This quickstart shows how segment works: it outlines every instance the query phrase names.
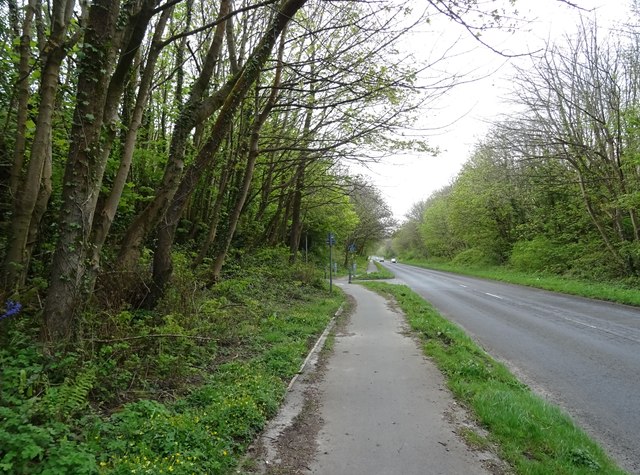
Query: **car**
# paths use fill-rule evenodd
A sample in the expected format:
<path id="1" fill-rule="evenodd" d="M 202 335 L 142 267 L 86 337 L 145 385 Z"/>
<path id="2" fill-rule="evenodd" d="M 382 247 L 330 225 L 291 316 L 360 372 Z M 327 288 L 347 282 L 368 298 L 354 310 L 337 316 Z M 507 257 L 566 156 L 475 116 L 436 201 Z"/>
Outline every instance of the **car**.
<path id="1" fill-rule="evenodd" d="M 384 258 L 380 258 L 379 262 L 383 262 L 386 260 Z"/>
<path id="2" fill-rule="evenodd" d="M 396 263 L 396 258 L 392 258 L 391 261 L 391 263 Z"/>

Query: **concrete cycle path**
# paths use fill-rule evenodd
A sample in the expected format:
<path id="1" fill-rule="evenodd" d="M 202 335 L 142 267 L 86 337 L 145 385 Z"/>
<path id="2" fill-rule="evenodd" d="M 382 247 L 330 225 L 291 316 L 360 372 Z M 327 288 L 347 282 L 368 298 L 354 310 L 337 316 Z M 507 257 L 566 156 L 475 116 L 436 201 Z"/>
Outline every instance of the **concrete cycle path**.
<path id="1" fill-rule="evenodd" d="M 349 295 L 355 307 L 349 317 L 339 317 L 332 349 L 319 355 L 329 330 L 323 334 L 290 387 L 282 408 L 250 450 L 249 468 L 236 473 L 279 475 L 437 475 L 505 474 L 509 472 L 508 467 L 490 452 L 470 449 L 459 436 L 460 429 L 482 431 L 469 422 L 466 412 L 455 402 L 435 364 L 423 355 L 419 343 L 409 335 L 403 315 L 379 295 L 359 285 L 339 280 L 335 283 Z"/>
<path id="2" fill-rule="evenodd" d="M 443 376 L 433 363 L 424 357 L 418 343 L 407 334 L 407 328 L 403 316 L 389 305 L 383 297 L 359 285 L 337 283 L 356 301 L 356 308 L 344 332 L 336 335 L 333 355 L 328 362 L 321 387 L 320 402 L 320 415 L 324 423 L 318 435 L 316 457 L 308 472 L 314 474 L 352 475 L 399 474 L 407 475 L 442 474 L 491 474 L 484 466 L 488 462 L 487 455 L 470 450 L 456 433 L 456 425 L 451 419 L 452 412 L 458 411 L 450 393 L 445 387 Z"/>

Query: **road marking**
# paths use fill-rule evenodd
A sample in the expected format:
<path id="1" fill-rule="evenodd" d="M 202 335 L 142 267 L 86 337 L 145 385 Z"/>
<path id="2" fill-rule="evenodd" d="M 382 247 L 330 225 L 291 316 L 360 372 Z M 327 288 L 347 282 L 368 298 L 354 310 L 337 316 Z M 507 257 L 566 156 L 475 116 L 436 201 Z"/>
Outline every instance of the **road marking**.
<path id="1" fill-rule="evenodd" d="M 614 336 L 620 338 L 635 342 L 636 343 L 640 343 L 640 340 L 631 336 L 627 335 L 598 326 L 590 324 L 568 317 L 560 315 L 560 318 L 573 323 L 583 326 L 606 333 Z"/>
<path id="2" fill-rule="evenodd" d="M 567 317 L 564 317 L 562 316 L 560 317 L 568 321 L 581 325 L 594 329 L 602 330 L 604 331 L 608 331 L 604 329 L 594 325 L 588 324 L 584 322 Z"/>
<path id="3" fill-rule="evenodd" d="M 503 297 L 493 294 L 489 293 L 484 293 L 487 295 L 501 300 L 505 299 Z"/>
<path id="4" fill-rule="evenodd" d="M 459 286 L 463 288 L 467 288 L 467 286 L 462 284 L 458 284 Z"/>

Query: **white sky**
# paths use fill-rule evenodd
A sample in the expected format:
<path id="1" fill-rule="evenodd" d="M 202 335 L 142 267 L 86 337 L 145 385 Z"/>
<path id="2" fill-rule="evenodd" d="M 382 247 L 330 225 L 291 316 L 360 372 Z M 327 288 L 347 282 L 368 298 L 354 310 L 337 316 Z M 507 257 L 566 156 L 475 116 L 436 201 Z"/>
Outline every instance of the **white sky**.
<path id="1" fill-rule="evenodd" d="M 431 129 L 427 137 L 429 144 L 440 147 L 441 153 L 436 157 L 415 155 L 391 157 L 378 164 L 371 165 L 369 170 L 356 172 L 366 174 L 380 190 L 398 220 L 402 220 L 413 204 L 425 199 L 435 191 L 449 184 L 469 157 L 474 145 L 487 131 L 491 120 L 497 119 L 509 107 L 505 101 L 509 87 L 510 61 L 531 61 L 524 59 L 509 61 L 480 45 L 459 27 L 448 21 L 438 20 L 417 30 L 407 38 L 407 49 L 415 49 L 417 56 L 436 42 L 444 47 L 454 43 L 459 36 L 458 48 L 468 52 L 448 62 L 446 69 L 451 72 L 467 71 L 476 77 L 489 76 L 471 83 L 457 86 L 441 101 L 437 110 L 429 110 L 424 124 Z M 511 34 L 505 32 L 486 35 L 482 38 L 498 50 L 524 53 L 540 49 L 548 38 L 559 38 L 576 30 L 580 12 L 556 0 L 518 0 L 517 5 L 519 16 L 533 21 Z M 596 15 L 600 26 L 629 19 L 628 6 L 630 0 L 573 0 L 585 9 L 593 9 L 594 13 L 582 13 L 587 16 Z"/>

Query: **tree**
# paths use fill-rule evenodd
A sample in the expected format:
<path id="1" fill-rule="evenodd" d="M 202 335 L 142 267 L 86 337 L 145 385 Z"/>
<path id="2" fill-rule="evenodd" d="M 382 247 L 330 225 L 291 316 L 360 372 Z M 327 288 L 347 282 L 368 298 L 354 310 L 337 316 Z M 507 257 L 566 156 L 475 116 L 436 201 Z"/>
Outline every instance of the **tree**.
<path id="1" fill-rule="evenodd" d="M 516 230 L 520 223 L 521 217 L 519 201 L 521 197 L 515 181 L 515 164 L 501 149 L 493 147 L 488 144 L 479 144 L 470 159 L 456 178 L 449 197 L 449 223 L 452 233 L 469 248 L 477 250 L 490 262 L 503 263 L 508 260 L 511 248 L 516 239 Z"/>
<path id="2" fill-rule="evenodd" d="M 451 206 L 451 200 L 452 186 L 448 186 L 432 194 L 425 202 L 423 219 L 420 229 L 428 255 L 435 257 L 453 258 L 456 254 L 465 249 L 465 244 L 459 237 L 455 235 L 451 227 L 449 218 Z"/>
<path id="3" fill-rule="evenodd" d="M 170 265 L 167 261 L 168 255 L 166 248 L 170 249 L 177 221 L 182 214 L 189 198 L 193 192 L 201 175 L 205 169 L 215 157 L 224 139 L 230 128 L 234 115 L 239 108 L 245 96 L 257 80 L 263 67 L 269 58 L 273 47 L 277 39 L 293 16 L 304 4 L 307 0 L 288 0 L 282 4 L 245 65 L 232 80 L 233 86 L 226 98 L 213 126 L 208 140 L 198 154 L 195 160 L 185 172 L 171 203 L 169 207 L 169 223 L 171 228 L 165 228 L 169 232 L 161 249 L 165 256 L 165 262 L 161 264 L 158 262 L 155 273 L 160 291 L 170 272 Z M 253 165 L 249 161 L 245 175 L 242 194 L 246 194 L 251 178 Z M 240 199 L 233 214 L 239 215 L 244 199 Z M 214 266 L 214 278 L 217 267 L 221 268 L 224 257 L 218 258 L 222 261 Z"/>
<path id="4" fill-rule="evenodd" d="M 368 250 L 376 244 L 389 236 L 397 224 L 390 208 L 384 200 L 379 191 L 368 183 L 362 178 L 354 178 L 351 183 L 351 191 L 349 195 L 358 219 L 355 229 L 350 234 L 345 241 L 345 265 L 347 265 L 350 245 L 354 245 L 361 255 L 366 255 Z"/>
<path id="5" fill-rule="evenodd" d="M 51 193 L 52 141 L 53 116 L 60 78 L 60 68 L 67 52 L 75 40 L 67 37 L 75 4 L 74 0 L 57 0 L 52 3 L 50 22 L 50 31 L 40 55 L 40 75 L 38 112 L 34 123 L 35 129 L 26 174 L 21 181 L 19 177 L 24 160 L 25 129 L 24 122 L 28 97 L 27 67 L 31 54 L 25 43 L 21 45 L 20 54 L 21 58 L 16 83 L 19 99 L 17 115 L 18 119 L 10 189 L 17 190 L 13 198 L 13 211 L 8 248 L 4 260 L 5 289 L 14 289 L 23 284 L 29 264 L 32 245 Z M 24 29 L 21 42 L 26 42 L 30 36 L 32 8 L 27 8 L 23 25 Z"/>
<path id="6" fill-rule="evenodd" d="M 139 213 L 131 223 L 121 243 L 118 259 L 119 270 L 126 273 L 134 267 L 142 252 L 144 240 L 154 227 L 159 223 L 174 197 L 182 178 L 189 135 L 194 128 L 200 125 L 218 110 L 223 104 L 239 77 L 239 71 L 211 94 L 207 96 L 210 81 L 215 69 L 219 65 L 225 30 L 224 20 L 230 11 L 230 0 L 221 0 L 215 32 L 206 54 L 199 74 L 193 82 L 188 100 L 183 104 L 179 104 L 180 109 L 171 138 L 168 160 L 165 166 L 162 181 L 159 185 L 152 200 Z M 200 153 L 205 156 L 210 152 L 206 150 Z"/>
<path id="7" fill-rule="evenodd" d="M 52 265 L 52 274 L 45 309 L 45 337 L 59 342 L 68 339 L 72 331 L 73 316 L 86 294 L 86 270 L 95 211 L 108 157 L 104 149 L 109 147 L 109 141 L 104 141 L 113 122 L 136 51 L 140 47 L 157 0 L 145 0 L 135 9 L 121 12 L 119 0 L 101 0 L 93 3 L 90 8 L 81 57 L 69 154 L 66 165 L 63 185 L 60 233 Z"/>
<path id="8" fill-rule="evenodd" d="M 634 45 L 603 40 L 595 26 L 583 24 L 576 38 L 568 38 L 563 47 L 552 46 L 534 67 L 533 72 L 521 72 L 517 100 L 525 106 L 525 111 L 514 124 L 523 142 L 537 145 L 537 149 L 546 151 L 544 157 L 528 157 L 560 160 L 571 169 L 578 184 L 583 204 L 604 246 L 622 273 L 637 274 L 640 263 L 637 252 L 640 229 L 637 198 L 639 177 L 632 145 L 634 114 L 639 82 L 636 50 L 629 49 Z"/>
<path id="9" fill-rule="evenodd" d="M 405 259 L 418 258 L 424 258 L 429 255 L 423 241 L 420 231 L 424 218 L 424 214 L 427 204 L 426 200 L 414 203 L 405 217 L 405 221 L 400 226 L 393 236 L 392 245 L 394 253 L 401 256 Z"/>
<path id="10" fill-rule="evenodd" d="M 304 236 L 321 245 L 327 227 L 368 244 L 363 208 L 356 227 L 357 199 L 350 204 L 345 196 L 354 196 L 353 181 L 345 178 L 344 163 L 370 160 L 400 148 L 425 150 L 425 144 L 399 138 L 396 131 L 412 121 L 421 103 L 441 94 L 455 82 L 455 76 L 434 78 L 430 84 L 420 84 L 413 60 L 397 51 L 397 40 L 411 28 L 404 5 L 385 2 L 350 2 L 339 4 L 311 0 L 247 1 L 234 7 L 231 0 L 205 2 L 146 0 L 131 2 L 108 0 L 77 4 L 73 1 L 9 0 L 1 5 L 0 33 L 5 46 L 0 52 L 1 102 L 2 210 L 12 209 L 2 242 L 4 292 L 22 292 L 28 284 L 46 291 L 44 338 L 69 342 L 77 313 L 89 302 L 98 279 L 96 298 L 115 303 L 126 299 L 139 304 L 139 299 L 126 293 L 132 269 L 137 271 L 146 246 L 154 260 L 155 301 L 172 275 L 171 254 L 176 248 L 199 254 L 194 265 L 211 261 L 210 274 L 218 278 L 227 254 L 236 246 L 287 244 L 294 261 Z M 275 58 L 272 51 L 285 25 L 290 29 Z M 138 279 L 146 286 L 150 284 L 143 270 Z"/>

